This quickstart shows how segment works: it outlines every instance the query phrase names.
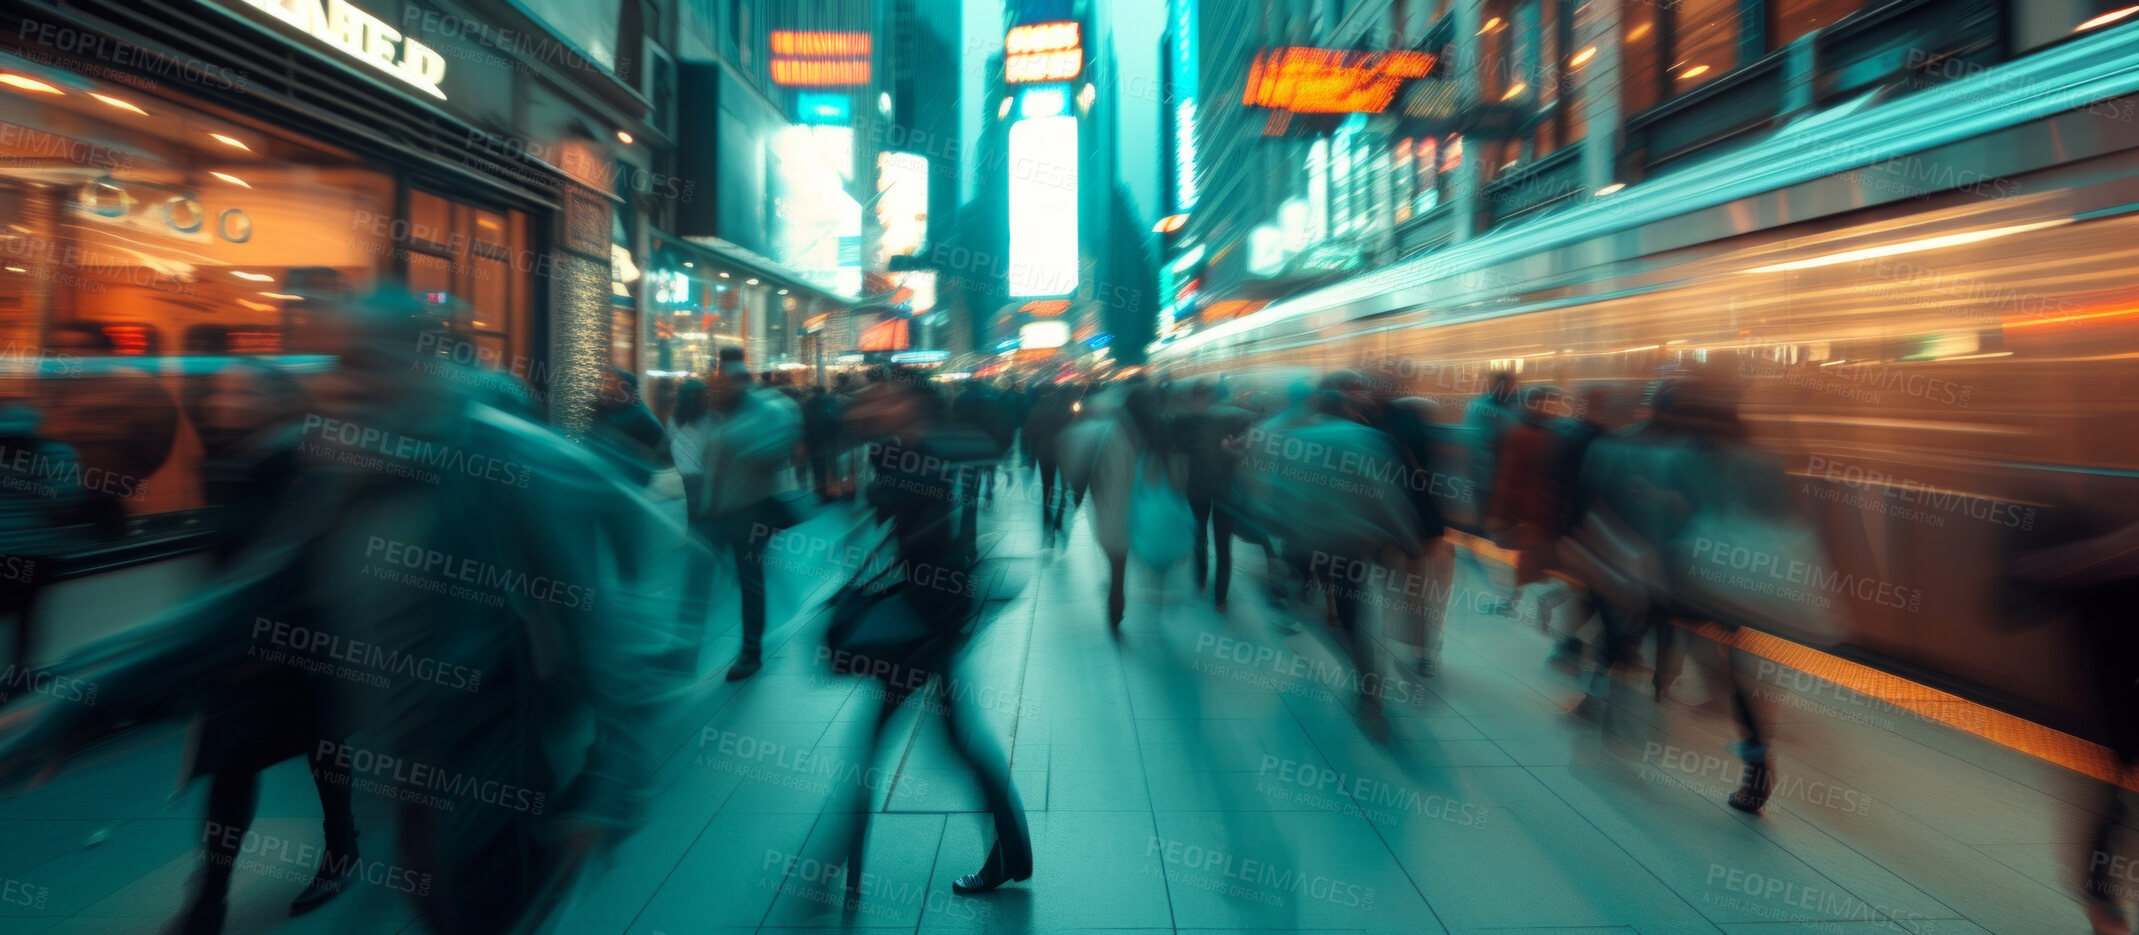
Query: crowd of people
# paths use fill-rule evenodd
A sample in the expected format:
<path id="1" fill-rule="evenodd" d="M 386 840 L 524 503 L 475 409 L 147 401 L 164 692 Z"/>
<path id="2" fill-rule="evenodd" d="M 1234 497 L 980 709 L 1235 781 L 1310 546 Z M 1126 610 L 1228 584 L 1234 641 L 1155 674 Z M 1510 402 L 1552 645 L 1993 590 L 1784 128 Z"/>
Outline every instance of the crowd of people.
<path id="1" fill-rule="evenodd" d="M 263 769 L 302 757 L 314 776 L 326 828 L 318 872 L 290 908 L 299 915 L 332 900 L 360 864 L 351 794 L 380 763 L 413 764 L 429 777 L 471 777 L 487 807 L 444 808 L 410 795 L 396 815 L 398 861 L 441 878 L 418 899 L 433 931 L 522 932 L 552 914 L 590 861 L 636 826 L 657 760 L 647 735 L 666 707 L 697 684 L 708 633 L 732 602 L 741 638 L 724 679 L 746 681 L 765 665 L 768 541 L 828 509 L 858 517 L 866 557 L 825 602 L 824 654 L 838 670 L 885 683 L 864 755 L 874 758 L 892 715 L 915 696 L 947 720 L 954 752 L 982 788 L 995 839 L 979 869 L 953 885 L 968 894 L 1032 877 L 1032 835 L 1004 752 L 950 675 L 982 621 L 980 519 L 1004 490 L 1037 517 L 1043 549 L 1066 547 L 1081 512 L 1108 567 L 1104 625 L 1118 637 L 1147 623 L 1129 620 L 1128 575 L 1180 570 L 1219 615 L 1243 589 L 1268 606 L 1287 636 L 1322 626 L 1349 667 L 1363 729 L 1381 738 L 1388 686 L 1439 672 L 1443 624 L 1457 598 L 1458 540 L 1512 557 L 1475 607 L 1555 629 L 1552 663 L 1581 674 L 1569 712 L 1609 720 L 1615 687 L 1645 675 L 1661 700 L 1691 658 L 1729 698 L 1743 769 L 1729 806 L 1758 814 L 1775 786 L 1769 736 L 1725 638 L 1688 653 L 1679 623 L 1752 624 L 1818 643 L 1834 626 L 1799 605 L 1718 585 L 1688 550 L 1718 528 L 1755 547 L 1807 549 L 1776 461 L 1750 444 L 1732 384 L 1697 374 L 1575 393 L 1497 373 L 1461 413 L 1358 370 L 1282 377 L 968 380 L 947 387 L 925 373 L 878 367 L 811 388 L 750 371 L 739 348 L 722 350 L 712 372 L 647 395 L 628 371 L 605 374 L 583 438 L 545 425 L 536 391 L 502 374 L 448 369 L 419 358 L 428 322 L 418 304 L 374 298 L 328 319 L 338 366 L 304 384 L 271 367 L 238 363 L 202 382 L 187 402 L 203 441 L 213 578 L 191 601 L 44 667 L 50 677 L 99 686 L 95 707 L 32 692 L 0 708 L 0 784 L 50 777 L 70 756 L 138 723 L 194 718 L 185 775 L 208 780 L 206 861 L 177 931 L 218 932 Z M 2114 595 L 2139 575 L 2059 553 L 2035 562 L 2035 579 Z M 868 807 L 841 811 L 849 894 L 860 881 Z M 66 456 L 36 436 L 33 411 L 0 405 L 0 436 Z M 0 508 L 0 532 L 28 543 L 50 523 Z M 2114 536 L 2068 548 L 2128 554 Z M 2105 705 L 2131 701 L 2129 685 L 2105 688 Z M 1262 562 L 1235 562 L 1235 542 L 1260 550 Z M 2097 569 L 2085 583 L 2059 581 L 2075 565 Z M 16 610 L 35 592 L 26 584 L 6 593 Z M 711 599 L 732 575 L 734 602 Z"/>

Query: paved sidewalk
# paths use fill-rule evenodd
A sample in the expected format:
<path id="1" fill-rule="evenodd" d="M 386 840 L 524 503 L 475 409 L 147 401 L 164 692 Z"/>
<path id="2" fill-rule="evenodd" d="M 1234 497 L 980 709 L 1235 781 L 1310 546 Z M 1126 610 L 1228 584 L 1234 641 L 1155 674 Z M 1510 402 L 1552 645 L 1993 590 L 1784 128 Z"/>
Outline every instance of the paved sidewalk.
<path id="1" fill-rule="evenodd" d="M 1774 719 L 1780 784 L 1764 817 L 1741 816 L 1722 802 L 1737 780 L 1727 720 L 1713 704 L 1655 703 L 1629 688 L 1597 719 L 1562 713 L 1579 686 L 1543 663 L 1551 642 L 1536 624 L 1478 612 L 1498 590 L 1492 565 L 1462 561 L 1439 675 L 1387 683 L 1385 742 L 1364 729 L 1342 657 L 1319 621 L 1287 635 L 1259 596 L 1260 550 L 1241 546 L 1231 612 L 1219 615 L 1178 570 L 1164 580 L 1133 566 L 1128 617 L 1117 639 L 1104 624 L 1105 565 L 1080 518 L 1067 545 L 1041 549 L 1034 506 L 1011 489 L 984 521 L 992 616 L 957 677 L 1008 750 L 1036 838 L 1036 878 L 977 899 L 950 895 L 949 881 L 980 866 L 990 835 L 977 791 L 949 755 L 940 718 L 902 713 L 876 763 L 858 757 L 877 699 L 860 681 L 824 675 L 801 619 L 775 628 L 765 672 L 737 686 L 719 680 L 736 638 L 730 622 L 706 650 L 706 677 L 661 739 L 671 750 L 651 819 L 564 917 L 557 931 L 645 935 L 838 929 L 841 876 L 821 863 L 835 820 L 859 788 L 873 809 L 863 903 L 851 924 L 880 932 L 1243 931 L 1677 933 L 2026 933 L 2086 931 L 2073 885 L 2099 783 L 1772 666 L 1747 664 Z M 0 805 L 0 933 L 153 933 L 178 911 L 197 856 L 203 789 L 172 796 L 182 733 L 154 731 L 81 764 L 54 785 Z M 289 762 L 267 774 L 256 831 L 272 845 L 246 857 L 238 871 L 229 932 L 421 932 L 389 873 L 300 920 L 282 914 L 311 871 L 295 849 L 319 843 L 318 806 L 301 763 Z M 785 619 L 838 581 L 834 570 L 797 559 L 772 570 L 773 619 Z M 388 800 L 359 796 L 366 858 L 391 854 Z M 790 533 L 798 542 L 837 535 L 848 517 L 829 513 Z M 1692 665 L 1676 696 L 1702 702 L 1716 695 Z"/>

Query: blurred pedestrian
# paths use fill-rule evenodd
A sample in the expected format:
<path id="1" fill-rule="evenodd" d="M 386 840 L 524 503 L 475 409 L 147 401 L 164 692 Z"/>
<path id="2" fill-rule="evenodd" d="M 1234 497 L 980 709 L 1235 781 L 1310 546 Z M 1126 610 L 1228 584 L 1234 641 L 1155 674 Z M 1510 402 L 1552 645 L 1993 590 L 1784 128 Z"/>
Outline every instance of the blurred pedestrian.
<path id="1" fill-rule="evenodd" d="M 594 407 L 594 418 L 587 436 L 587 443 L 636 487 L 646 487 L 660 465 L 660 450 L 667 439 L 662 426 L 640 397 L 636 375 L 619 368 L 606 370 Z"/>
<path id="2" fill-rule="evenodd" d="M 349 775 L 336 770 L 325 753 L 344 741 L 347 731 L 337 726 L 329 691 L 309 669 L 260 658 L 274 649 L 271 643 L 224 677 L 207 684 L 199 718 L 189 736 L 187 776 L 210 778 L 204 839 L 206 858 L 177 930 L 188 935 L 211 935 L 222 930 L 233 873 L 254 817 L 260 771 L 284 760 L 305 756 L 323 812 L 324 844 L 315 877 L 290 905 L 291 916 L 312 912 L 343 891 L 359 857 Z M 292 377 L 268 365 L 243 360 L 213 374 L 190 408 L 204 451 L 201 479 L 213 544 L 210 550 L 218 574 L 228 573 L 246 550 L 254 548 L 282 514 L 299 477 L 305 395 Z M 221 622 L 234 631 L 253 632 L 255 618 L 241 617 Z M 316 628 L 319 621 L 291 614 L 273 623 Z"/>
<path id="3" fill-rule="evenodd" d="M 762 668 L 762 642 L 766 626 L 766 596 L 763 558 L 769 534 L 795 524 L 790 505 L 777 498 L 780 469 L 791 458 L 803 432 L 799 408 L 781 391 L 755 385 L 739 347 L 720 350 L 719 369 L 710 383 L 710 402 L 702 460 L 705 472 L 704 493 L 693 520 L 704 538 L 734 555 L 741 599 L 741 647 L 725 678 L 734 681 L 750 677 Z M 702 614 L 690 626 L 703 626 Z M 695 646 L 695 633 L 685 641 Z"/>
<path id="4" fill-rule="evenodd" d="M 1090 525 L 1109 564 L 1107 608 L 1109 627 L 1120 628 L 1126 609 L 1125 579 L 1131 536 L 1177 536 L 1189 530 L 1131 529 L 1131 497 L 1139 484 L 1152 484 L 1177 491 L 1182 487 L 1174 469 L 1171 447 L 1167 443 L 1156 390 L 1149 385 L 1137 384 L 1112 389 L 1103 409 L 1061 438 L 1064 485 L 1071 492 L 1091 491 Z"/>
<path id="5" fill-rule="evenodd" d="M 30 667 L 39 601 L 54 575 L 56 559 L 87 539 L 74 527 L 88 499 L 79 479 L 84 475 L 74 448 L 40 433 L 43 415 L 27 401 L 0 401 L 0 556 L 16 559 L 7 563 L 8 574 L 0 575 L 0 615 L 14 617 L 13 667 Z"/>
<path id="6" fill-rule="evenodd" d="M 1207 379 L 1194 382 L 1183 395 L 1183 408 L 1173 416 L 1170 435 L 1183 460 L 1186 478 L 1185 492 L 1196 523 L 1193 541 L 1196 590 L 1202 594 L 1208 581 L 1216 610 L 1226 611 L 1232 570 L 1233 510 L 1233 488 L 1247 433 L 1255 418 L 1248 411 L 1221 399 L 1217 382 Z M 1211 578 L 1211 552 L 1215 551 L 1215 578 Z"/>
<path id="7" fill-rule="evenodd" d="M 976 779 L 994 826 L 994 840 L 979 871 L 958 877 L 951 886 L 958 893 L 976 893 L 1030 878 L 1034 869 L 1031 835 L 1006 754 L 978 712 L 974 692 L 953 686 L 953 673 L 969 640 L 982 602 L 976 558 L 954 528 L 960 473 L 1000 454 L 992 437 L 954 422 L 942 394 L 924 381 L 894 381 L 889 392 L 878 396 L 857 413 L 857 430 L 874 440 L 870 461 L 878 466 L 866 496 L 867 505 L 885 525 L 890 558 L 877 576 L 892 579 L 869 599 L 860 591 L 842 591 L 842 598 L 868 608 L 849 630 L 837 618 L 828 638 L 836 669 L 870 674 L 883 682 L 882 701 L 867 740 L 863 763 L 874 763 L 890 718 L 909 697 L 921 696 L 924 712 L 941 712 L 954 754 Z M 854 911 L 859 900 L 870 788 L 857 783 L 847 820 L 852 821 L 845 852 L 847 911 Z M 891 647 L 866 631 L 891 618 L 903 621 L 895 628 L 909 635 Z M 869 658 L 854 658 L 856 648 L 867 645 Z"/>

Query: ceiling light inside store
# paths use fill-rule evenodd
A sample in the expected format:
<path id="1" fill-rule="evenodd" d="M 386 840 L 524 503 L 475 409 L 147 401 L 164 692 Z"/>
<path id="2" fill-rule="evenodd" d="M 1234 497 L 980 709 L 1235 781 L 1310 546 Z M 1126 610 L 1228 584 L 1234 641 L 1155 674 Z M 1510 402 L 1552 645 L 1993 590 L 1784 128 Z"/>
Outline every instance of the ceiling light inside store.
<path id="1" fill-rule="evenodd" d="M 2075 27 L 2074 32 L 2080 32 L 2085 31 L 2132 16 L 2135 13 L 2139 13 L 2139 6 L 2133 6 L 2105 13 L 2088 20 Z"/>
<path id="2" fill-rule="evenodd" d="M 1502 21 L 1499 17 L 1493 17 L 1485 22 L 1477 34 L 1482 35 L 1496 29 L 1500 26 Z"/>
<path id="3" fill-rule="evenodd" d="M 1627 186 L 1622 182 L 1616 182 L 1598 189 L 1594 194 L 1598 197 L 1609 196 L 1622 190 Z"/>
<path id="4" fill-rule="evenodd" d="M 13 273 L 27 273 L 26 269 L 24 267 L 14 266 L 6 266 L 5 271 Z"/>
<path id="5" fill-rule="evenodd" d="M 724 271 L 719 274 L 720 278 L 725 279 L 731 278 L 731 274 Z"/>
<path id="6" fill-rule="evenodd" d="M 1570 59 L 1570 66 L 1573 68 L 1579 68 L 1583 66 L 1593 59 L 1598 51 L 1595 46 L 1583 49 Z"/>
<path id="7" fill-rule="evenodd" d="M 1626 37 L 1627 41 L 1637 41 L 1648 35 L 1651 30 L 1652 23 L 1642 23 L 1629 32 Z"/>
<path id="8" fill-rule="evenodd" d="M 1691 79 L 1706 73 L 1710 70 L 1710 66 L 1704 64 L 1694 66 L 1686 70 L 1678 76 L 1682 79 Z"/>
<path id="9" fill-rule="evenodd" d="M 250 147 L 241 141 L 226 135 L 211 132 L 208 135 L 217 141 L 229 146 L 250 152 Z"/>
<path id="10" fill-rule="evenodd" d="M 249 300 L 239 299 L 238 304 L 250 310 L 264 312 L 277 310 L 276 306 L 266 303 L 256 302 Z"/>
<path id="11" fill-rule="evenodd" d="M 233 271 L 232 275 L 238 278 L 256 282 L 272 282 L 274 278 L 272 275 L 243 271 Z"/>
<path id="12" fill-rule="evenodd" d="M 42 81 L 22 75 L 12 74 L 0 74 L 0 84 L 4 84 L 18 89 L 37 93 L 60 94 L 64 93 L 60 88 Z"/>
<path id="13" fill-rule="evenodd" d="M 629 132 L 619 129 L 616 133 L 616 137 L 622 144 L 630 145 L 635 142 L 634 136 Z"/>
<path id="14" fill-rule="evenodd" d="M 783 289 L 778 290 L 777 294 L 784 296 L 789 294 L 791 290 Z"/>
<path id="15" fill-rule="evenodd" d="M 1508 88 L 1501 98 L 1502 101 L 1511 100 L 1519 95 L 1527 89 L 1527 84 L 1522 82 L 1517 82 Z"/>
<path id="16" fill-rule="evenodd" d="M 755 278 L 751 278 L 746 281 L 747 285 L 755 286 L 760 284 L 759 280 Z"/>
<path id="17" fill-rule="evenodd" d="M 230 174 L 218 171 L 211 171 L 210 174 L 219 179 L 239 186 L 248 189 L 253 187 L 240 178 Z"/>
<path id="18" fill-rule="evenodd" d="M 128 101 L 96 92 L 89 92 L 91 97 L 110 106 L 129 111 L 144 116 L 148 116 L 146 111 Z"/>
<path id="19" fill-rule="evenodd" d="M 285 301 L 301 301 L 303 296 L 291 294 L 267 291 L 264 291 L 259 294 L 265 297 Z"/>
<path id="20" fill-rule="evenodd" d="M 691 268 L 695 268 L 695 262 L 687 260 L 682 263 L 684 268 L 690 269 Z"/>

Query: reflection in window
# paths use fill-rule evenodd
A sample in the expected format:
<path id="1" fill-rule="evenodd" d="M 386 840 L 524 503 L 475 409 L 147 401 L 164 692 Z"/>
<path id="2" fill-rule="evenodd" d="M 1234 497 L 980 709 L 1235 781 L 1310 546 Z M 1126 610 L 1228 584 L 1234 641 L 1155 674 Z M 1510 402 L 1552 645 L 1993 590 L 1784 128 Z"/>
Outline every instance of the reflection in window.
<path id="1" fill-rule="evenodd" d="M 1675 8 L 1674 59 L 1670 67 L 1671 93 L 1676 96 L 1713 81 L 1736 66 L 1740 11 L 1738 0 L 1685 0 Z"/>
<path id="2" fill-rule="evenodd" d="M 1864 6 L 1864 0 L 1768 0 L 1773 19 L 1770 31 L 1770 49 L 1779 49 L 1815 30 L 1845 18 Z"/>

